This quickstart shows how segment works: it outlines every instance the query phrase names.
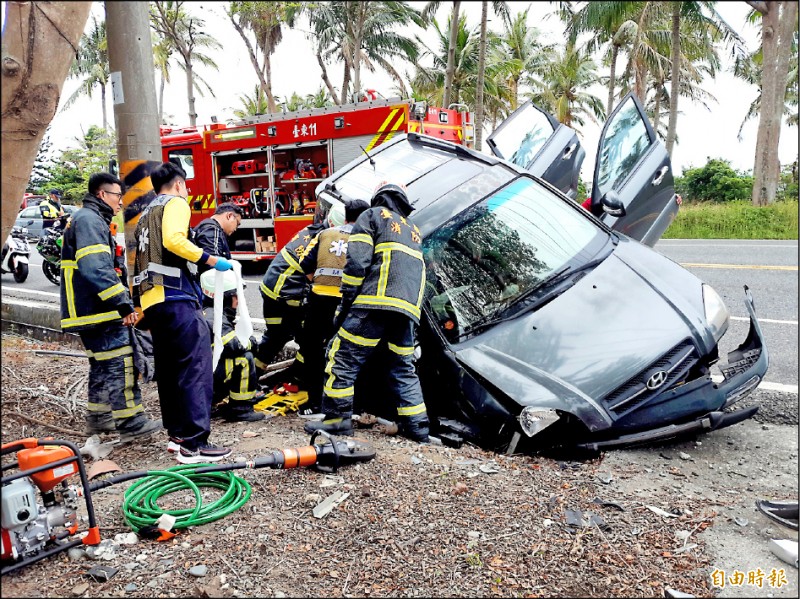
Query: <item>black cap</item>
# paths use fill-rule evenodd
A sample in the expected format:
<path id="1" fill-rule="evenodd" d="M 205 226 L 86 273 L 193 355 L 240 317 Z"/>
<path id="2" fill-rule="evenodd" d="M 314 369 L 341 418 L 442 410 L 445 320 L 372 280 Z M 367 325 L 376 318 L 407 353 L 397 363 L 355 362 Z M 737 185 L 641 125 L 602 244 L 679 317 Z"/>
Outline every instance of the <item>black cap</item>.
<path id="1" fill-rule="evenodd" d="M 62 191 L 59 189 L 51 189 L 50 191 L 49 189 L 49 194 L 55 195 L 60 198 L 61 196 L 62 198 Z"/>

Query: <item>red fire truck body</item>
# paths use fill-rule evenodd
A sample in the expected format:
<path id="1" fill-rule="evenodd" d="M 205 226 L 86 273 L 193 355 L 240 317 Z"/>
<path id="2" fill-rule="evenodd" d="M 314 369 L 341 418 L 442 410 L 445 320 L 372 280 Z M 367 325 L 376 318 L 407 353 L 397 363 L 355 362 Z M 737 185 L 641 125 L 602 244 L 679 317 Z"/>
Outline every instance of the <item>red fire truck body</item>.
<path id="1" fill-rule="evenodd" d="M 231 201 L 243 206 L 245 216 L 239 229 L 232 237 L 230 245 L 233 257 L 239 260 L 271 259 L 294 234 L 312 222 L 316 205 L 314 191 L 318 183 L 365 151 L 369 151 L 399 133 L 420 132 L 456 143 L 472 145 L 473 129 L 470 113 L 430 107 L 408 100 L 388 99 L 303 111 L 255 116 L 233 125 L 218 124 L 180 129 L 161 128 L 163 160 L 177 163 L 186 171 L 193 226 L 213 214 L 219 203 Z"/>

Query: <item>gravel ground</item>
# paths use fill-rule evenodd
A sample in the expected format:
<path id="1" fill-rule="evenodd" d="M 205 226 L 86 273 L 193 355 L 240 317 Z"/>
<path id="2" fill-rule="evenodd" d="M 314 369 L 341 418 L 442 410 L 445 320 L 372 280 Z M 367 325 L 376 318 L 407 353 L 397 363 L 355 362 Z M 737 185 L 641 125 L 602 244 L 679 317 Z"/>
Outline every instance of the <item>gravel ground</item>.
<path id="1" fill-rule="evenodd" d="M 497 455 L 466 444 L 460 449 L 415 443 L 363 428 L 356 436 L 374 445 L 379 453 L 374 461 L 341 469 L 335 476 L 308 470 L 237 471 L 253 485 L 253 495 L 243 508 L 219 521 L 185 530 L 168 542 L 141 540 L 135 545 L 120 545 L 111 560 L 70 559 L 64 552 L 3 577 L 3 597 L 138 596 L 152 597 L 355 596 L 524 596 L 663 597 L 667 587 L 698 596 L 737 596 L 735 591 L 713 587 L 710 575 L 715 568 L 745 568 L 740 554 L 749 552 L 763 570 L 785 567 L 787 583 L 778 588 L 737 587 L 747 596 L 797 597 L 797 570 L 757 550 L 777 535 L 796 539 L 752 509 L 752 497 L 797 498 L 797 397 L 773 410 L 795 421 L 767 426 L 753 420 L 706 436 L 653 448 L 611 452 L 586 462 L 564 462 L 543 457 Z M 3 334 L 2 373 L 2 441 L 51 434 L 83 444 L 85 436 L 54 430 L 53 425 L 76 432 L 83 429 L 86 359 L 37 355 L 29 350 L 67 348 Z M 292 415 L 257 423 L 212 422 L 212 441 L 233 447 L 235 457 L 254 458 L 272 449 L 307 445 L 302 420 Z M 119 447 L 109 457 L 124 470 L 165 469 L 176 464 L 166 451 L 166 436 L 160 433 L 136 446 Z M 93 494 L 103 538 L 128 531 L 120 512 L 126 483 Z M 337 490 L 349 495 L 323 519 L 314 518 L 312 508 Z M 119 569 L 108 582 L 96 582 L 85 571 L 98 564 Z M 150 414 L 159 414 L 154 383 L 143 384 L 144 403 Z M 766 448 L 779 463 L 759 462 L 758 453 Z M 187 505 L 189 497 L 179 493 L 170 497 L 170 505 Z M 203 577 L 189 574 L 195 566 L 206 566 Z M 781 433 L 780 445 L 770 435 Z"/>

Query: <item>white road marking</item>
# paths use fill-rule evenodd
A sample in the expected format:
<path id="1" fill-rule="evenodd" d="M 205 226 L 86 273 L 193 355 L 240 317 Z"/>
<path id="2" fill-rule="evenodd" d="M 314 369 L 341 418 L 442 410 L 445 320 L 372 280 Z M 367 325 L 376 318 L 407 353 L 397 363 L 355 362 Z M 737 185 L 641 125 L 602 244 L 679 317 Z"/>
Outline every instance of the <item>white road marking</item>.
<path id="1" fill-rule="evenodd" d="M 676 240 L 659 240 L 658 245 L 662 244 L 662 243 L 670 245 L 672 247 L 700 247 L 711 248 L 716 247 L 720 248 L 739 247 L 744 247 L 751 248 L 756 247 L 779 248 L 791 248 L 797 250 L 798 244 L 792 245 L 775 244 L 777 245 L 763 244 L 708 244 L 686 243 L 681 243 Z M 672 243 L 670 243 L 671 241 L 676 241 Z"/>
<path id="2" fill-rule="evenodd" d="M 793 325 L 797 326 L 799 321 L 770 319 L 762 318 L 758 318 L 759 323 L 784 324 Z M 739 317 L 731 316 L 730 319 L 732 320 L 745 321 L 749 322 L 750 318 L 748 317 Z"/>
<path id="3" fill-rule="evenodd" d="M 60 293 L 42 291 L 31 289 L 22 288 L 9 285 L 4 285 L 2 290 L 11 290 L 38 295 L 50 296 L 51 297 L 60 298 Z"/>

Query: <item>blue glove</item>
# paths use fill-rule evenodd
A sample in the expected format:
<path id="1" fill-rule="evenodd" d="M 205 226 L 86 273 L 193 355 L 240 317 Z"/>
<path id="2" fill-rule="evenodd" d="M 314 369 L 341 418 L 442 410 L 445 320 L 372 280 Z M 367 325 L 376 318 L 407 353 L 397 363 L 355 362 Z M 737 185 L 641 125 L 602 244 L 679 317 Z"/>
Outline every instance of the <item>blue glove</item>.
<path id="1" fill-rule="evenodd" d="M 225 271 L 234 269 L 232 263 L 228 260 L 222 257 L 217 257 L 217 260 L 213 268 L 218 271 Z"/>

